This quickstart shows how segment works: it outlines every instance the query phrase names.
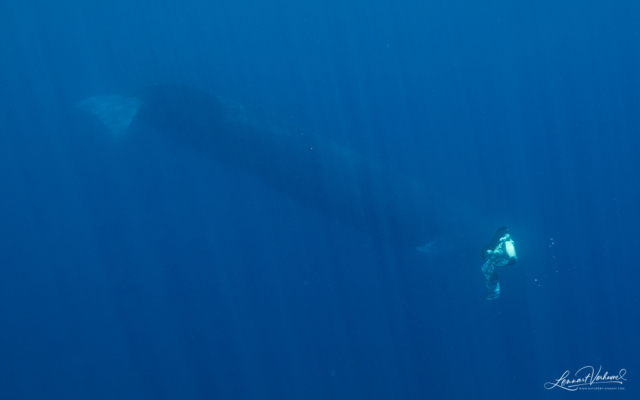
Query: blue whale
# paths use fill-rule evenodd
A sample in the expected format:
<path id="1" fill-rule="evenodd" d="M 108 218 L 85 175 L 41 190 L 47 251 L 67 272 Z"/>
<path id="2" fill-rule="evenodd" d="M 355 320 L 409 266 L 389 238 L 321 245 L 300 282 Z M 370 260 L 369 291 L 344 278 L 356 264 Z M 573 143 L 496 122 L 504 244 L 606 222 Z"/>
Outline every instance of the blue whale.
<path id="1" fill-rule="evenodd" d="M 442 194 L 423 183 L 372 162 L 361 155 L 318 134 L 265 122 L 248 112 L 239 104 L 195 88 L 168 84 L 149 86 L 124 96 L 95 96 L 80 102 L 76 106 L 95 115 L 114 135 L 124 135 L 134 120 L 144 122 L 156 131 L 208 158 L 245 172 L 261 180 L 285 195 L 335 220 L 359 230 L 375 239 L 401 246 L 410 246 L 426 253 L 437 253 L 444 249 L 480 248 L 483 235 L 478 233 L 492 228 L 479 222 L 478 216 L 468 205 Z"/>

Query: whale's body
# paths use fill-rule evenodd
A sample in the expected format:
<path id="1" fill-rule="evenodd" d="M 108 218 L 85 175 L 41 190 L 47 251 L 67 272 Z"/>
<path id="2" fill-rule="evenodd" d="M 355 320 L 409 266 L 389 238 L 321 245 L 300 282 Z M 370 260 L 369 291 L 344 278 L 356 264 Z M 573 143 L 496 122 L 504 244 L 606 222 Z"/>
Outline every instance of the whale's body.
<path id="1" fill-rule="evenodd" d="M 236 103 L 209 94 L 201 90 L 175 85 L 157 85 L 144 88 L 127 96 L 112 96 L 92 97 L 77 105 L 95 114 L 115 134 L 124 134 L 133 120 L 138 120 L 152 127 L 158 132 L 192 149 L 199 154 L 245 172 L 259 179 L 300 203 L 344 224 L 355 228 L 374 238 L 402 246 L 411 246 L 429 252 L 436 248 L 452 248 L 458 246 L 434 246 L 431 242 L 435 239 L 446 237 L 450 240 L 468 240 L 467 232 L 474 232 L 478 218 L 466 205 L 449 197 L 443 196 L 420 181 L 409 178 L 369 161 L 361 155 L 314 133 L 261 122 Z"/>

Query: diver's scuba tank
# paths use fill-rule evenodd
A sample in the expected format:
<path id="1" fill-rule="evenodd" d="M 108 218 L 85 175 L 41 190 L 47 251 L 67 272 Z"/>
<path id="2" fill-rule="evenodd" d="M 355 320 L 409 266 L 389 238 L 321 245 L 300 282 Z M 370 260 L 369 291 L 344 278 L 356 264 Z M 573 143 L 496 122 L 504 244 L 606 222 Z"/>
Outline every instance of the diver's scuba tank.
<path id="1" fill-rule="evenodd" d="M 514 264 L 517 262 L 517 256 L 514 243 L 509 234 L 507 234 L 507 239 L 503 242 L 505 255 L 509 258 L 509 265 Z"/>

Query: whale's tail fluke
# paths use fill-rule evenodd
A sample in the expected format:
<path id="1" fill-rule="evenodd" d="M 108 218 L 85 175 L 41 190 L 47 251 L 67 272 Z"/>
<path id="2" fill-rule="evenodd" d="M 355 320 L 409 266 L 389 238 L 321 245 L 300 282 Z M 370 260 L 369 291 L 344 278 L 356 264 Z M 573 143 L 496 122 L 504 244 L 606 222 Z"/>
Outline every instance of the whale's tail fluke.
<path id="1" fill-rule="evenodd" d="M 108 129 L 114 136 L 119 137 L 124 135 L 143 102 L 138 97 L 114 95 L 108 96 L 97 96 L 91 97 L 77 103 L 76 107 L 89 112 L 97 117 Z"/>

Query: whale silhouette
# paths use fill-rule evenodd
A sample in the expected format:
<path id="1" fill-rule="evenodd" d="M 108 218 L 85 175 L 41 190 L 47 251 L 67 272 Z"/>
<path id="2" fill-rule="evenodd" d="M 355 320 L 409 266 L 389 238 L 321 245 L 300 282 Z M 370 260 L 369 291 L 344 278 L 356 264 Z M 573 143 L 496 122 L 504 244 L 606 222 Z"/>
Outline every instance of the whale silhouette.
<path id="1" fill-rule="evenodd" d="M 479 229 L 491 231 L 491 227 L 480 223 L 477 213 L 464 203 L 442 194 L 418 180 L 410 178 L 368 160 L 359 154 L 320 135 L 308 131 L 264 122 L 237 103 L 188 86 L 165 84 L 145 87 L 127 95 L 94 96 L 80 102 L 76 106 L 92 113 L 115 135 L 125 135 L 134 120 L 143 122 L 158 132 L 206 157 L 245 172 L 261 180 L 285 195 L 335 220 L 352 227 L 374 238 L 400 246 L 410 246 L 426 253 L 436 253 L 464 248 L 480 248 L 483 238 L 476 235 Z"/>

